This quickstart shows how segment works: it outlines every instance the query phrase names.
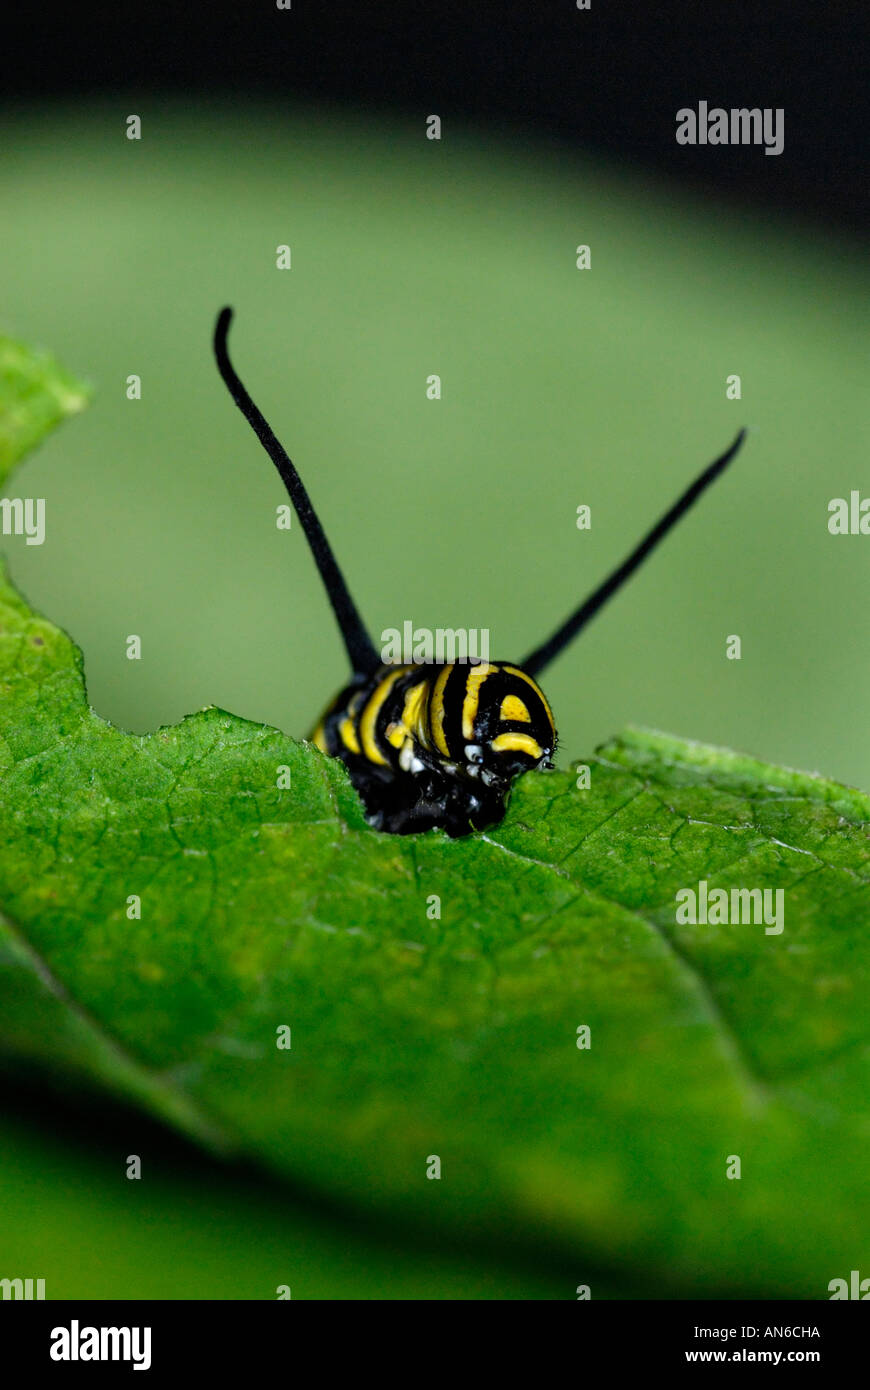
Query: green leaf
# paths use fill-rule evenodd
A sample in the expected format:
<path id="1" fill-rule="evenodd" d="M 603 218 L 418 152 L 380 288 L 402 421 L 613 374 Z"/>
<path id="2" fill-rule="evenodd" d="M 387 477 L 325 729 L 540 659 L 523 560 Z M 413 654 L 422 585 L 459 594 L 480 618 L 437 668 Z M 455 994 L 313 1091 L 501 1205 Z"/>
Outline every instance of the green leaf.
<path id="1" fill-rule="evenodd" d="M 583 1271 L 602 1268 L 665 1293 L 828 1297 L 827 1282 L 867 1263 L 869 909 L 868 797 L 826 780 L 651 732 L 630 730 L 598 752 L 585 792 L 569 771 L 523 778 L 501 827 L 467 839 L 381 836 L 367 827 L 343 769 L 305 743 L 211 707 L 147 736 L 126 735 L 88 709 L 78 649 L 3 582 L 0 610 L 0 1054 L 133 1099 L 209 1148 L 252 1158 L 299 1185 L 382 1217 L 387 1228 L 453 1231 L 469 1242 L 520 1250 Z M 675 894 L 704 880 L 713 887 L 784 890 L 784 931 L 773 936 L 761 924 L 679 925 Z M 45 421 L 46 366 L 17 357 L 19 403 L 33 390 Z M 20 403 L 15 437 L 36 438 Z M 432 1155 L 441 1158 L 441 1181 L 425 1177 Z M 292 1028 L 292 1049 L 275 1046 L 281 1027 Z M 591 1048 L 577 1048 L 580 1026 L 591 1028 Z M 740 1179 L 725 1176 L 733 1155 L 741 1159 Z M 291 789 L 278 788 L 280 768 L 291 769 Z"/>
<path id="2" fill-rule="evenodd" d="M 36 354 L 10 339 L 0 337 L 0 482 L 4 482 L 12 466 L 34 448 L 49 431 L 66 417 L 83 409 L 88 400 L 88 390 L 70 376 L 46 354 Z"/>

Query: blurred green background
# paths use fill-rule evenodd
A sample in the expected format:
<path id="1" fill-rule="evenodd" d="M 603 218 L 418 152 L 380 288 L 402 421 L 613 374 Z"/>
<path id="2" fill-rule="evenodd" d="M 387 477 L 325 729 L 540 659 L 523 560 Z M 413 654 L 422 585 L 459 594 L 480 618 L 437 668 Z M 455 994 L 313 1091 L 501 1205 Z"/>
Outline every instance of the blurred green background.
<path id="1" fill-rule="evenodd" d="M 449 128 L 440 144 L 424 139 L 424 125 L 275 105 L 181 104 L 155 100 L 22 110 L 5 124 L 2 194 L 2 331 L 49 350 L 95 389 L 90 410 L 58 432 L 18 474 L 11 494 L 47 499 L 47 538 L 42 548 L 4 539 L 13 577 L 30 602 L 68 630 L 84 651 L 90 699 L 97 712 L 128 730 L 147 731 L 210 703 L 301 736 L 346 676 L 343 652 L 300 528 L 275 529 L 282 484 L 220 384 L 209 346 L 216 311 L 227 302 L 236 308 L 232 345 L 238 370 L 301 470 L 369 626 L 489 627 L 493 656 L 518 660 L 558 623 L 744 423 L 752 433 L 732 470 L 546 679 L 566 759 L 581 758 L 630 720 L 870 787 L 870 754 L 861 719 L 870 661 L 865 632 L 870 538 L 828 535 L 827 501 L 861 487 L 867 496 L 867 268 L 858 247 L 814 228 L 682 195 L 613 167 Z M 274 1203 L 231 1177 L 219 1257 L 205 1228 L 215 1207 L 194 1182 L 166 1179 L 165 1212 L 125 1236 L 118 1194 L 104 1169 L 104 1148 L 44 1148 L 38 1124 L 25 1115 L 3 1136 L 2 1201 L 20 1212 L 6 1228 L 6 1256 L 58 1269 L 56 1292 L 108 1295 L 113 1258 L 125 1262 L 124 1295 L 234 1296 L 232 1275 L 205 1289 L 176 1251 L 189 1247 L 197 1261 L 260 1259 L 242 1228 L 272 1225 Z M 80 1190 L 87 1188 L 91 1246 L 64 1264 Z M 358 1296 L 326 1256 L 315 1296 Z M 389 1297 L 385 1265 L 374 1260 L 369 1290 Z M 127 634 L 142 636 L 143 660 L 125 659 Z M 727 635 L 742 636 L 743 660 L 725 660 Z M 124 138 L 129 113 L 143 117 L 142 141 Z M 726 376 L 741 375 L 743 400 L 726 400 Z M 592 531 L 575 529 L 578 504 L 592 506 Z M 592 270 L 575 269 L 577 244 L 591 245 Z M 292 270 L 276 270 L 276 246 L 292 246 Z M 142 400 L 125 399 L 128 374 L 142 376 Z M 427 400 L 426 378 L 441 375 L 443 399 Z M 408 1297 L 426 1286 L 406 1267 Z"/>
<path id="2" fill-rule="evenodd" d="M 345 676 L 344 655 L 300 529 L 279 533 L 273 518 L 283 487 L 220 383 L 209 349 L 215 311 L 226 302 L 236 307 L 233 347 L 239 370 L 301 469 L 370 626 L 490 627 L 493 652 L 517 660 L 560 620 L 745 422 L 753 431 L 740 460 L 655 559 L 546 677 L 566 756 L 579 757 L 630 720 L 870 786 L 870 748 L 862 730 L 870 661 L 863 625 L 870 585 L 870 539 L 828 535 L 826 503 L 866 481 L 867 269 L 857 250 L 773 219 L 767 226 L 715 205 L 671 201 L 653 187 L 598 167 L 456 134 L 430 143 L 422 129 L 268 108 L 148 106 L 141 143 L 125 139 L 124 106 L 25 115 L 8 129 L 3 192 L 3 329 L 51 350 L 95 387 L 92 409 L 51 440 L 19 475 L 18 487 L 48 500 L 45 546 L 6 541 L 14 577 L 32 602 L 67 628 L 84 650 L 90 696 L 99 714 L 141 732 L 210 702 L 301 736 Z M 143 636 L 143 661 L 125 660 L 127 633 Z M 725 376 L 742 375 L 743 401 L 726 401 Z M 725 660 L 725 636 L 742 635 L 742 661 Z M 142 375 L 142 401 L 125 400 L 127 374 Z M 293 270 L 275 269 L 275 247 L 292 245 Z M 576 244 L 592 246 L 592 270 L 575 269 Z M 592 505 L 592 531 L 576 530 L 576 506 Z M 426 377 L 441 374 L 443 400 L 426 400 Z"/>
<path id="3" fill-rule="evenodd" d="M 6 1114 L 0 1127 L 0 1277 L 45 1278 L 47 1299 L 193 1299 L 276 1300 L 279 1285 L 290 1287 L 292 1299 L 572 1299 L 579 1278 L 591 1279 L 595 1297 L 610 1297 L 616 1287 L 594 1270 L 536 1269 L 527 1258 L 489 1260 L 476 1252 L 434 1247 L 431 1237 L 396 1245 L 373 1225 L 292 1194 L 262 1175 L 225 1168 L 121 1108 L 108 1123 L 86 1107 L 78 1117 L 55 1111 L 50 1134 L 24 1106 L 18 1113 Z M 125 1161 L 130 1151 L 142 1158 L 142 1179 L 128 1182 Z"/>

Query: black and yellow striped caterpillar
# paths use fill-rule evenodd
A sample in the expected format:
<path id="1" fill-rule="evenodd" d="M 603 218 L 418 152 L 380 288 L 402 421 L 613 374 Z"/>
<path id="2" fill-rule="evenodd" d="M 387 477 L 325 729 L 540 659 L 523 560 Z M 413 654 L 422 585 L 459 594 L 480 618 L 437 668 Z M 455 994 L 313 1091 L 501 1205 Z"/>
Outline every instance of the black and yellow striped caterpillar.
<path id="1" fill-rule="evenodd" d="M 365 806 L 368 821 L 374 828 L 393 833 L 414 833 L 440 827 L 455 838 L 485 828 L 503 818 L 513 781 L 527 770 L 551 766 L 558 739 L 550 707 L 535 677 L 556 657 L 622 585 L 738 452 L 746 431 L 740 431 L 731 447 L 699 476 L 625 560 L 549 638 L 519 663 L 492 662 L 385 665 L 367 632 L 297 470 L 237 376 L 228 356 L 227 338 L 233 310 L 224 307 L 218 317 L 213 341 L 219 371 L 233 398 L 278 469 L 305 532 L 337 620 L 351 664 L 352 678 L 328 707 L 311 736 L 320 751 L 342 760 Z"/>

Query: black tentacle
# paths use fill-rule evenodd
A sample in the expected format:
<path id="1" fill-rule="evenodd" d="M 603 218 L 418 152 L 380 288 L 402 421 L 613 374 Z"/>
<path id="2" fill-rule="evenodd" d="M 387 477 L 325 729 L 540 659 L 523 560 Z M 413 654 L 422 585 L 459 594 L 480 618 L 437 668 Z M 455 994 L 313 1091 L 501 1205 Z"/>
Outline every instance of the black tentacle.
<path id="1" fill-rule="evenodd" d="M 665 514 L 631 553 L 553 634 L 520 664 L 523 670 L 534 676 L 541 672 L 579 633 L 607 602 L 626 582 L 653 550 L 732 460 L 743 443 L 746 431 L 741 429 L 729 449 L 706 468 Z"/>
<path id="2" fill-rule="evenodd" d="M 358 611 L 303 483 L 294 465 L 238 377 L 229 358 L 227 336 L 233 313 L 232 308 L 226 307 L 218 315 L 214 335 L 214 349 L 220 373 L 236 404 L 256 434 L 280 474 L 304 530 L 342 634 L 354 674 L 360 676 L 368 675 L 380 665 L 380 658 Z"/>

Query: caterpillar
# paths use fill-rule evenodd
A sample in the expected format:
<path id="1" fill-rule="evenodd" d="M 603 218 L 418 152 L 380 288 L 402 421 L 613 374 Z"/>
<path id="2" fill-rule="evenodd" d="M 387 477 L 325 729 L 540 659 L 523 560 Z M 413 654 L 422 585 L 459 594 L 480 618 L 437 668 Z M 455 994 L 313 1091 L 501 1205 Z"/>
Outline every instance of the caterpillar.
<path id="1" fill-rule="evenodd" d="M 552 767 L 558 739 L 551 707 L 536 679 L 623 585 L 737 454 L 746 434 L 742 428 L 729 448 L 696 478 L 621 564 L 580 605 L 545 641 L 519 662 L 492 661 L 385 664 L 364 625 L 299 473 L 238 377 L 229 357 L 228 336 L 233 310 L 224 307 L 217 318 L 213 348 L 220 374 L 234 401 L 277 468 L 303 528 L 344 641 L 351 669 L 350 680 L 327 707 L 310 738 L 324 754 L 341 760 L 363 803 L 368 823 L 381 832 L 404 834 L 440 829 L 455 838 L 489 827 L 503 818 L 514 780 L 530 770 Z"/>

